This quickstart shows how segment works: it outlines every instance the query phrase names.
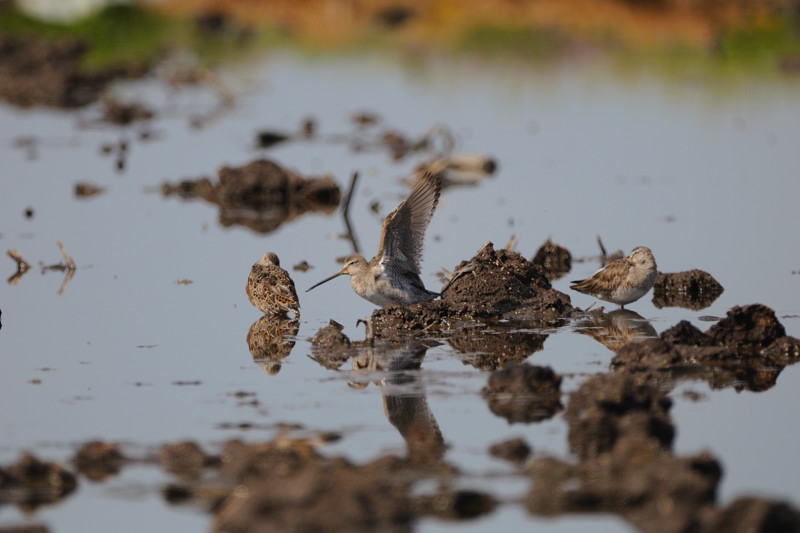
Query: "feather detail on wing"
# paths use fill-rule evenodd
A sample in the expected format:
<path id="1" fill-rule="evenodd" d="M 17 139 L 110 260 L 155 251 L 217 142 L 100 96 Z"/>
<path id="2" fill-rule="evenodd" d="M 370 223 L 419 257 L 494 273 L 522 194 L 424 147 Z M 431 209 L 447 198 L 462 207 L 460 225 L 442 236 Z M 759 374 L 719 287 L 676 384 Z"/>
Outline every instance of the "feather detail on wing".
<path id="1" fill-rule="evenodd" d="M 583 280 L 572 282 L 571 289 L 587 294 L 606 294 L 611 292 L 617 287 L 627 278 L 629 270 L 634 266 L 632 261 L 628 258 L 623 258 L 609 264 L 596 272 L 591 276 Z"/>
<path id="2" fill-rule="evenodd" d="M 409 272 L 420 274 L 420 261 L 423 249 L 424 235 L 437 205 L 441 191 L 441 177 L 427 172 L 416 184 L 406 199 L 391 213 L 385 218 L 381 231 L 381 236 L 378 254 L 382 264 Z"/>

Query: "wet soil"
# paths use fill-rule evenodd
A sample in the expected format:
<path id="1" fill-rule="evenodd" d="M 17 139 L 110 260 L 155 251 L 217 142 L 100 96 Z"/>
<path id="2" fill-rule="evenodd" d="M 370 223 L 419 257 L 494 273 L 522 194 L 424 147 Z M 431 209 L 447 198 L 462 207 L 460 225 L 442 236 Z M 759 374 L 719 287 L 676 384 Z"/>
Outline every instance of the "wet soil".
<path id="1" fill-rule="evenodd" d="M 224 226 L 241 225 L 260 233 L 268 233 L 308 211 L 332 212 L 338 207 L 341 197 L 341 191 L 331 176 L 306 178 L 268 159 L 258 159 L 239 167 L 224 166 L 218 170 L 218 180 L 215 184 L 207 177 L 182 180 L 175 184 L 163 183 L 161 189 L 164 196 L 177 195 L 184 199 L 201 198 L 219 206 L 219 221 Z"/>
<path id="2" fill-rule="evenodd" d="M 733 386 L 739 390 L 743 389 L 762 391 L 774 386 L 779 374 L 784 367 L 800 360 L 800 340 L 785 335 L 785 330 L 771 309 L 760 304 L 753 304 L 748 306 L 737 306 L 728 311 L 727 316 L 713 325 L 705 334 L 687 322 L 682 321 L 662 333 L 660 338 L 630 343 L 621 348 L 612 360 L 611 366 L 614 371 L 642 375 L 667 384 L 683 378 L 704 379 L 714 388 Z"/>
<path id="3" fill-rule="evenodd" d="M 509 319 L 541 325 L 554 324 L 574 313 L 569 296 L 554 289 L 541 269 L 516 252 L 503 249 L 496 250 L 490 241 L 482 247 L 472 259 L 462 262 L 454 268 L 452 277 L 441 291 L 441 299 L 407 306 L 392 305 L 372 312 L 371 324 L 376 338 L 391 338 L 408 335 L 428 335 L 457 334 L 458 330 L 473 324 L 476 319 Z M 475 337 L 474 332 L 469 335 Z"/>
<path id="4" fill-rule="evenodd" d="M 0 99 L 18 107 L 46 106 L 60 108 L 76 108 L 85 106 L 98 100 L 108 84 L 114 79 L 140 77 L 148 70 L 141 65 L 122 65 L 89 72 L 82 68 L 81 62 L 89 47 L 77 39 L 68 39 L 52 42 L 37 39 L 0 36 Z"/>
<path id="5" fill-rule="evenodd" d="M 653 288 L 653 303 L 657 308 L 670 307 L 680 307 L 695 310 L 701 310 L 711 305 L 722 293 L 724 289 L 710 273 L 697 269 L 689 271 L 674 273 L 659 273 Z"/>

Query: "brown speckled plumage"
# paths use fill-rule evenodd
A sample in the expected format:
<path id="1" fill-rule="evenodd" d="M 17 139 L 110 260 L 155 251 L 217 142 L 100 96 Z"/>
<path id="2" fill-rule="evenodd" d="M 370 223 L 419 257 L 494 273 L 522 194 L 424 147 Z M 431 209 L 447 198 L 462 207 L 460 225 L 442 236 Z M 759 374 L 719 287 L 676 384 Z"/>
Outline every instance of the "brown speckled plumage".
<path id="1" fill-rule="evenodd" d="M 262 255 L 260 260 L 253 265 L 246 286 L 246 292 L 251 303 L 257 308 L 266 314 L 275 315 L 281 314 L 291 311 L 299 315 L 299 303 L 294 283 L 287 272 L 281 267 L 277 255 L 271 252 Z"/>

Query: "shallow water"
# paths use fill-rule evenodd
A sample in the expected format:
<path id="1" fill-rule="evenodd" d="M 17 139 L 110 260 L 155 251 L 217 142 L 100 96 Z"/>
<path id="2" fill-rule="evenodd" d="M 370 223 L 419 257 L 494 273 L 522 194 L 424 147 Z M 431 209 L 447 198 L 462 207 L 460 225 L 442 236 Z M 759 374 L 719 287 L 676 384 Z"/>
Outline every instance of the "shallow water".
<path id="1" fill-rule="evenodd" d="M 352 252 L 340 215 L 306 214 L 265 235 L 219 224 L 215 205 L 164 198 L 156 191 L 161 181 L 215 174 L 217 168 L 266 156 L 305 175 L 332 174 L 345 189 L 353 170 L 363 174 L 350 210 L 358 243 L 365 256 L 376 252 L 381 220 L 408 192 L 402 182 L 421 156 L 394 163 L 385 151 L 355 152 L 329 136 L 355 131 L 350 115 L 366 109 L 380 114 L 382 125 L 415 137 L 440 124 L 456 133 L 459 151 L 488 153 L 499 161 L 498 173 L 475 186 L 446 189 L 428 231 L 422 277 L 428 287 L 439 288 L 436 272 L 470 257 L 489 239 L 499 248 L 515 233 L 518 251 L 530 258 L 549 235 L 578 258 L 597 255 L 596 234 L 613 250 L 649 245 L 664 273 L 699 268 L 711 273 L 726 289 L 719 299 L 702 311 L 654 307 L 651 294 L 629 306 L 661 332 L 685 318 L 705 331 L 704 317 L 722 317 L 733 306 L 760 302 L 774 309 L 789 335 L 800 336 L 797 148 L 800 144 L 800 100 L 797 81 L 663 79 L 654 73 L 619 73 L 604 65 L 532 67 L 440 60 L 411 65 L 376 57 L 307 58 L 275 52 L 220 72 L 237 96 L 236 107 L 201 129 L 190 128 L 190 118 L 217 105 L 213 94 L 200 88 L 173 93 L 155 80 L 117 86 L 117 96 L 144 100 L 157 110 L 153 140 L 138 140 L 138 125 L 124 129 L 98 124 L 96 106 L 79 112 L 21 111 L 0 103 L 0 245 L 18 251 L 34 267 L 15 284 L 0 284 L 0 403 L 0 459 L 5 465 L 27 449 L 46 459 L 66 460 L 79 444 L 93 438 L 123 442 L 132 455 L 143 454 L 166 442 L 192 438 L 210 452 L 232 436 L 251 441 L 273 437 L 283 422 L 302 424 L 309 432 L 337 430 L 345 437 L 321 450 L 363 462 L 385 452 L 405 454 L 405 442 L 384 414 L 381 393 L 425 399 L 448 447 L 444 458 L 467 474 L 461 483 L 513 500 L 528 491 L 528 482 L 512 477 L 513 468 L 487 454 L 488 445 L 522 435 L 535 452 L 567 457 L 566 426 L 560 415 L 533 425 L 511 424 L 493 415 L 479 394 L 489 375 L 470 366 L 447 343 L 429 350 L 411 385 L 353 388 L 350 363 L 333 372 L 311 360 L 308 339 L 333 317 L 353 340 L 364 337 L 356 322 L 374 309 L 341 278 L 300 296 L 302 316 L 296 344 L 276 375 L 268 375 L 252 360 L 245 339 L 260 313 L 248 303 L 243 286 L 251 265 L 268 249 L 277 252 L 286 268 L 305 259 L 314 267 L 306 272 L 290 271 L 300 292 L 338 269 L 335 259 Z M 793 413 L 800 392 L 800 367 L 787 367 L 771 390 L 759 393 L 713 390 L 700 381 L 681 384 L 672 394 L 676 455 L 708 449 L 723 463 L 719 500 L 722 505 L 743 494 L 765 495 L 800 505 L 800 468 L 794 455 L 800 440 Z M 198 509 L 167 507 L 157 490 L 169 478 L 154 467 L 126 468 L 120 477 L 99 485 L 81 481 L 78 493 L 32 516 L 59 531 L 86 530 L 80 517 L 103 506 L 95 530 L 156 528 L 194 531 L 210 522 Z M 562 391 L 574 391 L 586 376 L 606 370 L 613 353 L 570 326 L 554 331 L 529 361 L 565 375 Z M 512 503 L 479 520 L 454 523 L 424 518 L 419 531 L 512 529 L 533 523 L 550 531 L 575 531 L 591 521 L 592 531 L 631 531 L 620 517 L 535 518 Z M 252 143 L 259 128 L 295 131 L 308 116 L 316 121 L 321 138 L 256 150 Z M 568 290 L 568 280 L 590 275 L 599 265 L 587 260 L 554 285 L 584 309 L 594 300 Z M 38 268 L 62 260 L 56 242 L 61 241 L 79 267 L 60 295 L 64 274 Z M 99 146 L 129 139 L 125 172 L 115 172 L 113 156 L 101 156 Z M 71 192 L 77 181 L 90 181 L 107 188 L 103 195 L 79 200 Z M 18 510 L 2 507 L 0 526 L 24 520 Z M 35 136 L 38 142 L 34 155 L 14 143 L 19 136 Z M 0 276 L 14 274 L 14 262 L 6 258 Z M 256 395 L 256 405 L 235 395 L 242 390 Z M 380 202 L 378 215 L 368 208 L 373 199 Z M 682 393 L 699 392 L 700 402 Z"/>

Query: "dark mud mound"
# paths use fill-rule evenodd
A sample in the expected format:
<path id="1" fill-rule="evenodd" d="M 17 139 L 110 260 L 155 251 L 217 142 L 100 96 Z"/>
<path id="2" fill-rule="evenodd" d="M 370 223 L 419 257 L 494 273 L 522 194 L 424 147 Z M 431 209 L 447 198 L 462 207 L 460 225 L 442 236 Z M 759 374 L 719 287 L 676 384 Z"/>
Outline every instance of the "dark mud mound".
<path id="1" fill-rule="evenodd" d="M 489 451 L 491 456 L 517 464 L 522 464 L 530 455 L 532 451 L 529 445 L 521 438 L 513 438 L 490 446 Z"/>
<path id="2" fill-rule="evenodd" d="M 504 418 L 510 423 L 526 423 L 542 421 L 550 418 L 562 410 L 560 387 L 562 378 L 549 367 L 534 366 L 525 363 L 493 372 L 489 377 L 488 384 L 483 388 L 482 393 L 493 413 Z"/>
<path id="3" fill-rule="evenodd" d="M 41 505 L 56 502 L 64 498 L 75 490 L 77 486 L 77 480 L 73 474 L 57 463 L 43 461 L 28 453 L 24 453 L 17 462 L 7 467 L 0 468 L 0 504 L 7 503 L 14 503 L 26 510 L 33 510 Z"/>
<path id="4" fill-rule="evenodd" d="M 110 476 L 118 474 L 125 461 L 125 459 L 118 445 L 101 441 L 91 441 L 81 446 L 73 458 L 72 462 L 78 472 L 82 474 L 92 481 L 104 481 Z"/>
<path id="5" fill-rule="evenodd" d="M 763 391 L 773 386 L 783 368 L 800 360 L 800 340 L 785 336 L 784 328 L 777 319 L 771 309 L 759 304 L 732 308 L 724 319 L 715 324 L 705 334 L 684 320 L 661 334 L 660 338 L 628 344 L 619 350 L 610 365 L 614 371 L 647 375 L 651 379 L 669 383 L 677 379 L 693 378 L 706 380 L 714 388 L 735 387 L 738 391 L 744 388 L 754 391 Z"/>
<path id="6" fill-rule="evenodd" d="M 115 78 L 140 76 L 146 71 L 140 67 L 114 67 L 92 72 L 83 71 L 80 64 L 88 48 L 82 42 L 73 39 L 51 42 L 30 38 L 0 37 L 0 98 L 13 105 L 21 107 L 46 106 L 61 108 L 75 108 L 85 106 L 96 101 L 109 82 Z"/>
<path id="7" fill-rule="evenodd" d="M 680 307 L 695 310 L 701 310 L 711 305 L 724 291 L 723 287 L 708 273 L 698 269 L 676 273 L 659 273 L 653 288 L 653 303 L 657 308 L 670 307 Z"/>
<path id="8" fill-rule="evenodd" d="M 200 197 L 219 206 L 219 219 L 222 226 L 242 225 L 260 233 L 268 233 L 308 211 L 333 212 L 339 204 L 341 193 L 338 186 L 330 176 L 315 178 L 305 178 L 269 160 L 257 159 L 241 167 L 222 167 L 218 172 L 218 181 L 215 185 L 207 178 L 180 181 L 176 184 L 162 183 L 162 192 L 165 196 L 175 194 L 185 199 Z"/>
<path id="9" fill-rule="evenodd" d="M 786 337 L 785 329 L 777 319 L 773 310 L 761 304 L 753 304 L 743 307 L 737 306 L 728 311 L 726 317 L 715 324 L 708 331 L 708 335 L 719 344 L 727 347 L 743 355 L 756 354 L 779 338 Z"/>
<path id="10" fill-rule="evenodd" d="M 502 249 L 496 251 L 490 241 L 470 260 L 461 262 L 454 270 L 453 276 L 441 291 L 441 299 L 407 306 L 391 305 L 373 312 L 371 322 L 376 337 L 452 333 L 478 319 L 507 319 L 539 325 L 552 325 L 574 311 L 568 296 L 554 289 L 539 268 L 518 253 Z"/>
<path id="11" fill-rule="evenodd" d="M 659 388 L 639 379 L 626 375 L 605 374 L 589 379 L 571 396 L 565 417 L 569 425 L 569 442 L 571 451 L 583 459 L 593 458 L 611 450 L 619 441 L 632 438 L 647 440 L 660 447 L 669 448 L 674 436 L 674 430 L 668 415 L 672 402 Z"/>
<path id="12" fill-rule="evenodd" d="M 572 256 L 568 249 L 564 247 L 554 243 L 549 239 L 541 245 L 531 260 L 533 264 L 537 265 L 550 281 L 560 278 L 571 270 Z"/>
<path id="13" fill-rule="evenodd" d="M 475 317 L 499 317 L 506 313 L 525 307 L 537 306 L 543 298 L 543 293 L 553 291 L 546 277 L 538 267 L 516 252 L 503 249 L 495 250 L 491 242 L 483 246 L 474 257 L 467 261 L 462 261 L 455 269 L 451 279 L 442 291 L 442 300 L 450 307 Z M 563 304 L 561 308 L 553 310 L 559 315 L 569 306 L 569 298 L 564 295 L 566 299 L 559 299 Z"/>

